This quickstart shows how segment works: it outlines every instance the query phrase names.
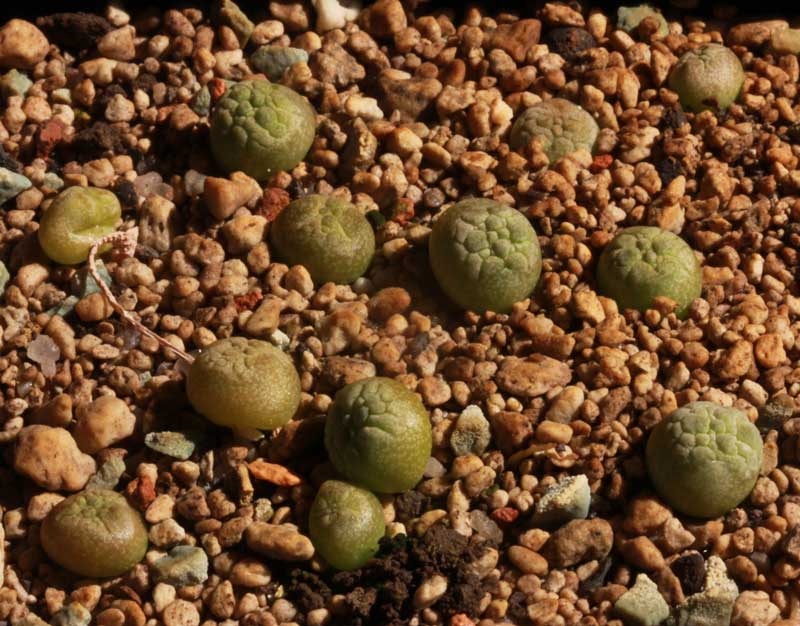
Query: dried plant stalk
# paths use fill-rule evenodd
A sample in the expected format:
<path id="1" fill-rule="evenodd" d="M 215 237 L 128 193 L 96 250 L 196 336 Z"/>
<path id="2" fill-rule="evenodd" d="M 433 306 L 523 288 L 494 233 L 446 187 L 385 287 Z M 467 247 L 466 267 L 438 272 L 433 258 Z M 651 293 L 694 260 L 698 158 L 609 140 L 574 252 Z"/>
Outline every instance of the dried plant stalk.
<path id="1" fill-rule="evenodd" d="M 120 304 L 108 286 L 101 278 L 96 267 L 96 253 L 102 247 L 109 244 L 126 256 L 131 256 L 135 254 L 139 231 L 137 226 L 127 231 L 113 233 L 102 238 L 95 242 L 90 249 L 88 259 L 88 268 L 91 275 L 112 307 L 122 318 L 133 326 L 141 333 L 155 340 L 163 347 L 173 351 L 180 358 L 190 364 L 194 362 L 194 357 L 183 350 L 172 345 L 165 339 L 145 326 Z"/>

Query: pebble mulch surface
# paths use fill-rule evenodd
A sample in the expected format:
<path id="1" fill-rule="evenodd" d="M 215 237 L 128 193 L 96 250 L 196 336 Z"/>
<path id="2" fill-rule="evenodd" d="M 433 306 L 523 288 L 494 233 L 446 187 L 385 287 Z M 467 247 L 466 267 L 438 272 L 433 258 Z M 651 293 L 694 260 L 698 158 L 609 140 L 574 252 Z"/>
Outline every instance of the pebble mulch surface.
<path id="1" fill-rule="evenodd" d="M 786 22 L 704 22 L 680 13 L 663 38 L 651 20 L 630 33 L 616 29 L 616 16 L 573 4 L 543 3 L 519 16 L 470 8 L 458 16 L 421 4 L 382 0 L 358 13 L 332 3 L 266 2 L 247 16 L 229 1 L 209 13 L 196 9 L 44 15 L 35 23 L 12 20 L 0 28 L 0 198 L 0 257 L 8 268 L 0 309 L 0 547 L 0 623 L 69 626 L 199 626 L 450 625 L 621 626 L 614 604 L 642 575 L 643 598 L 652 580 L 671 608 L 704 588 L 704 579 L 730 577 L 738 588 L 731 620 L 734 626 L 800 625 L 800 414 L 798 251 L 800 240 L 800 70 L 795 39 L 769 41 Z M 123 205 L 124 228 L 140 227 L 136 257 L 107 256 L 101 271 L 124 307 L 174 345 L 192 352 L 231 334 L 266 339 L 287 349 L 301 374 L 301 411 L 287 427 L 260 440 L 212 427 L 190 411 L 177 355 L 121 321 L 81 266 L 60 266 L 45 259 L 35 238 L 40 216 L 61 186 L 88 185 L 114 190 Z M 376 374 L 395 378 L 420 394 L 434 424 L 434 450 L 423 481 L 413 491 L 381 498 L 388 531 L 377 559 L 360 571 L 335 573 L 314 557 L 305 522 L 316 487 L 332 473 L 320 440 L 333 393 L 347 383 Z M 749 499 L 720 519 L 701 521 L 676 515 L 649 490 L 642 454 L 648 433 L 667 413 L 698 398 L 741 408 L 762 429 L 764 466 Z M 539 235 L 545 263 L 536 296 L 505 315 L 469 315 L 448 306 L 434 285 L 426 256 L 431 220 L 453 200 L 471 196 L 491 197 L 525 212 Z M 228 82 L 263 73 L 307 96 L 317 112 L 317 136 L 305 162 L 263 184 L 216 171 L 208 150 L 208 111 Z M 80 581 L 48 560 L 40 547 L 40 524 L 55 503 L 87 484 L 123 492 L 146 519 L 151 546 L 144 560 L 119 579 Z M 596 259 L 619 228 L 638 224 L 656 225 L 682 235 L 703 262 L 703 293 L 680 321 L 666 304 L 643 314 L 624 312 L 596 292 Z M 313 283 L 303 266 L 288 267 L 272 259 L 265 232 L 285 203 L 309 193 L 333 194 L 357 203 L 376 226 L 378 253 L 367 275 L 351 286 Z M 596 156 L 581 151 L 546 168 L 541 153 L 509 150 L 506 136 L 516 113 L 555 94 L 581 104 L 600 124 Z M 726 113 L 684 113 L 665 82 L 680 53 L 706 42 L 724 42 L 739 56 L 747 73 L 742 94 Z M 530 522 L 543 490 L 568 475 L 585 475 L 592 493 L 590 517 L 544 530 Z M 725 625 L 710 612 L 688 608 L 679 624 Z M 492 435 L 480 455 L 462 444 Z M 277 55 L 262 46 L 292 47 Z"/>

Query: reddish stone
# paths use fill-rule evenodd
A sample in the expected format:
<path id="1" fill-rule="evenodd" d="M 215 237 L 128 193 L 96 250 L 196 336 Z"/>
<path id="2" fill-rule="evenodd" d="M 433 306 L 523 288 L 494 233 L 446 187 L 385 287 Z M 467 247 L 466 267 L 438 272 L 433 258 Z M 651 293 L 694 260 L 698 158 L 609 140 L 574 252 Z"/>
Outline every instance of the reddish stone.
<path id="1" fill-rule="evenodd" d="M 234 303 L 238 312 L 242 312 L 246 310 L 252 310 L 264 297 L 260 291 L 252 291 L 234 298 Z"/>
<path id="2" fill-rule="evenodd" d="M 133 505 L 143 511 L 154 501 L 156 497 L 155 486 L 152 480 L 146 476 L 132 480 L 126 487 L 126 494 Z"/>
<path id="3" fill-rule="evenodd" d="M 215 103 L 225 92 L 227 88 L 225 82 L 221 79 L 217 78 L 213 78 L 208 82 L 208 86 L 211 97 L 212 103 Z"/>
<path id="4" fill-rule="evenodd" d="M 266 218 L 268 222 L 273 222 L 290 201 L 290 197 L 287 191 L 283 189 L 275 187 L 267 187 L 264 191 L 260 205 L 256 208 L 256 213 Z"/>
<path id="5" fill-rule="evenodd" d="M 503 507 L 492 511 L 491 516 L 495 521 L 505 523 L 509 523 L 515 521 L 519 515 L 519 510 L 509 507 Z"/>
<path id="6" fill-rule="evenodd" d="M 36 139 L 37 155 L 41 157 L 47 157 L 56 145 L 61 142 L 64 137 L 64 133 L 66 126 L 59 118 L 52 118 L 46 122 L 39 128 Z"/>
<path id="7" fill-rule="evenodd" d="M 595 156 L 590 167 L 590 171 L 593 173 L 598 173 L 603 170 L 609 168 L 613 161 L 613 157 L 609 154 L 604 154 Z"/>

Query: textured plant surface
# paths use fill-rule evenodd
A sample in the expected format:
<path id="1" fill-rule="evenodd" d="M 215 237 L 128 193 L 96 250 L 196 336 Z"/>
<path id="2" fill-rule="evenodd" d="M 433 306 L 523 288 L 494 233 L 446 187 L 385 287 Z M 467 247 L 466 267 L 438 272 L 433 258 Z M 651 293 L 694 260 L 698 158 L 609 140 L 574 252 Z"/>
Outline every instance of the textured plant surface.
<path id="1" fill-rule="evenodd" d="M 395 493 L 411 488 L 420 480 L 431 451 L 432 436 L 428 414 L 418 396 L 398 381 L 380 377 L 361 380 L 346 386 L 337 393 L 328 414 L 325 429 L 325 444 L 332 462 L 339 472 L 354 483 L 380 493 Z"/>
<path id="2" fill-rule="evenodd" d="M 384 516 L 380 501 L 369 491 L 341 481 L 329 480 L 322 484 L 311 507 L 309 518 L 309 531 L 316 550 L 324 557 L 326 561 L 338 569 L 351 570 L 360 567 L 375 554 L 378 548 L 378 542 L 385 532 Z"/>
<path id="3" fill-rule="evenodd" d="M 597 274 L 598 285 L 602 293 L 614 299 L 621 310 L 628 308 L 643 311 L 651 307 L 655 298 L 659 296 L 669 297 L 678 304 L 677 315 L 684 317 L 691 302 L 700 295 L 702 286 L 702 273 L 693 251 L 683 239 L 672 233 L 656 227 L 638 226 L 625 229 L 616 236 L 603 252 L 598 263 Z"/>
<path id="4" fill-rule="evenodd" d="M 241 81 L 226 91 L 216 104 L 211 117 L 210 147 L 217 162 L 227 172 L 242 171 L 258 180 L 264 180 L 278 170 L 290 170 L 304 158 L 313 141 L 315 133 L 315 112 L 305 98 L 287 87 L 262 80 Z"/>
<path id="5" fill-rule="evenodd" d="M 147 531 L 139 512 L 132 508 L 121 494 L 108 490 L 99 489 L 80 492 L 61 501 L 48 515 L 43 522 L 40 535 L 43 548 L 51 559 L 67 569 L 81 576 L 99 578 L 117 576 L 127 571 L 142 559 L 147 549 L 148 541 Z"/>
<path id="6" fill-rule="evenodd" d="M 73 186 L 64 190 L 56 197 L 42 216 L 38 236 L 39 242 L 46 255 L 56 262 L 64 264 L 76 264 L 87 260 L 90 248 L 98 240 L 114 231 L 120 223 L 121 213 L 121 205 L 115 194 L 105 189 L 89 187 Z"/>
<path id="7" fill-rule="evenodd" d="M 351 203 L 335 197 L 320 195 L 309 195 L 292 202 L 281 212 L 271 229 L 271 239 L 279 257 L 289 265 L 301 264 L 307 268 L 314 282 L 320 285 L 326 282 L 350 283 L 362 276 L 369 266 L 375 251 L 375 237 L 370 223 L 361 211 Z"/>
<path id="8" fill-rule="evenodd" d="M 759 473 L 762 457 L 762 442 L 758 430 L 741 410 L 721 406 L 711 402 L 697 401 L 681 407 L 659 423 L 653 431 L 647 444 L 646 460 L 649 476 L 658 492 L 671 506 L 685 514 L 700 517 L 715 517 L 725 514 L 745 499 L 753 488 Z"/>
<path id="9" fill-rule="evenodd" d="M 192 364 L 187 375 L 187 392 L 190 402 L 197 411 L 216 424 L 236 428 L 274 429 L 288 422 L 296 412 L 300 399 L 300 381 L 291 358 L 272 344 L 260 340 L 235 337 L 217 341 L 201 353 Z"/>
<path id="10" fill-rule="evenodd" d="M 628 7 L 620 6 L 617 12 L 617 27 L 628 32 L 633 32 L 645 18 L 652 18 L 657 22 L 658 26 L 657 34 L 663 37 L 669 34 L 669 29 L 668 24 L 662 13 L 648 4 L 644 4 L 636 6 Z"/>
<path id="11" fill-rule="evenodd" d="M 512 208 L 487 199 L 472 199 L 459 202 L 448 209 L 433 226 L 429 245 L 431 266 L 439 284 L 444 292 L 461 307 L 481 312 L 488 310 L 505 313 L 515 303 L 529 296 L 537 284 L 541 271 L 541 251 L 535 231 L 523 214 Z"/>
<path id="12" fill-rule="evenodd" d="M 515 121 L 511 130 L 509 143 L 511 147 L 518 150 L 527 145 L 534 138 L 538 139 L 551 164 L 563 157 L 579 149 L 593 151 L 599 130 L 597 123 L 589 113 L 579 106 L 567 100 L 559 98 L 553 98 L 539 103 L 525 110 Z"/>
<path id="13" fill-rule="evenodd" d="M 669 87 L 679 95 L 681 104 L 684 108 L 697 112 L 708 109 L 725 110 L 735 101 L 738 96 L 744 81 L 744 72 L 741 62 L 734 52 L 719 44 L 707 44 L 683 54 L 669 76 Z"/>

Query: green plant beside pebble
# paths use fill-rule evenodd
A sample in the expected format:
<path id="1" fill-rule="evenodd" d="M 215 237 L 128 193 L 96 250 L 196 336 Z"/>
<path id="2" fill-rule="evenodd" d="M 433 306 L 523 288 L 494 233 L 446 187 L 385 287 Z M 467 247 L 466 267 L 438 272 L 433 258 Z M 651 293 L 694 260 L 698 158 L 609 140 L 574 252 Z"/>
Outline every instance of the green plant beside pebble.
<path id="1" fill-rule="evenodd" d="M 190 367 L 187 376 L 187 394 L 193 408 L 217 425 L 245 429 L 274 429 L 287 423 L 296 412 L 300 401 L 300 380 L 291 358 L 278 348 L 264 341 L 239 337 L 234 337 L 220 340 L 203 350 Z"/>
<path id="2" fill-rule="evenodd" d="M 488 199 L 467 199 L 452 205 L 434 224 L 430 237 L 429 248 L 431 268 L 440 286 L 447 296 L 461 307 L 479 312 L 487 311 L 508 312 L 515 303 L 528 297 L 536 287 L 541 271 L 541 251 L 535 231 L 525 216 L 515 209 Z"/>
<path id="3" fill-rule="evenodd" d="M 723 515 L 735 507 L 750 494 L 758 477 L 762 461 L 763 445 L 759 432 L 743 412 L 735 408 L 723 407 L 712 402 L 696 401 L 679 408 L 664 419 L 653 429 L 646 447 L 646 467 L 651 480 L 658 493 L 676 510 L 695 517 L 710 518 Z"/>
<path id="4" fill-rule="evenodd" d="M 121 205 L 115 194 L 110 191 L 98 188 L 74 186 L 66 189 L 57 195 L 42 216 L 37 236 L 42 250 L 53 261 L 66 265 L 81 263 L 87 260 L 90 248 L 96 241 L 114 232 L 121 222 Z"/>
<path id="5" fill-rule="evenodd" d="M 734 52 L 719 44 L 705 44 L 682 55 L 672 70 L 669 77 L 669 88 L 677 93 L 683 107 L 694 112 L 698 112 L 709 109 L 714 110 L 725 110 L 736 100 L 741 90 L 745 76 L 741 62 Z"/>
<path id="6" fill-rule="evenodd" d="M 637 226 L 622 230 L 604 250 L 599 260 L 597 270 L 597 281 L 601 293 L 614 299 L 620 309 L 635 309 L 641 311 L 651 308 L 655 297 L 667 297 L 677 302 L 677 315 L 684 318 L 693 300 L 700 296 L 702 288 L 702 272 L 694 253 L 685 241 L 675 234 L 657 227 Z"/>
<path id="7" fill-rule="evenodd" d="M 337 393 L 329 410 L 325 428 L 325 444 L 331 461 L 338 472 L 354 483 L 380 493 L 396 493 L 414 487 L 421 478 L 431 452 L 432 436 L 429 417 L 419 397 L 399 382 L 388 378 L 374 377 L 351 383 Z"/>
<path id="8" fill-rule="evenodd" d="M 626 7 L 622 6 L 618 8 L 617 15 L 617 27 L 629 33 L 635 31 L 642 21 L 648 18 L 654 20 L 658 25 L 657 35 L 663 37 L 669 34 L 669 29 L 668 24 L 662 13 L 648 4 L 643 4 L 638 6 Z"/>
<path id="9" fill-rule="evenodd" d="M 291 202 L 277 217 L 271 228 L 271 240 L 278 256 L 290 265 L 302 265 L 306 267 L 315 283 L 319 285 L 326 282 L 351 283 L 364 274 L 369 266 L 375 252 L 375 238 L 371 225 L 363 213 L 352 203 L 331 196 L 309 195 Z"/>
<path id="10" fill-rule="evenodd" d="M 538 139 L 551 164 L 576 150 L 583 149 L 593 152 L 599 131 L 598 124 L 590 114 L 579 106 L 567 100 L 559 98 L 554 98 L 538 103 L 527 109 L 516 119 L 510 132 L 509 143 L 512 149 L 519 150 L 528 145 L 532 139 Z"/>
<path id="11" fill-rule="evenodd" d="M 363 566 L 378 550 L 378 543 L 385 533 L 385 525 L 381 503 L 371 492 L 356 486 L 336 480 L 329 480 L 322 484 L 311 507 L 309 519 L 309 533 L 316 550 L 322 555 L 329 564 L 341 570 L 351 570 Z"/>
<path id="12" fill-rule="evenodd" d="M 121 575 L 142 560 L 148 547 L 148 534 L 140 513 L 130 506 L 124 496 L 111 490 L 97 489 L 84 491 L 70 496 L 56 505 L 43 521 L 40 535 L 42 547 L 50 559 L 74 573 L 84 577 L 103 578 Z"/>
<path id="13" fill-rule="evenodd" d="M 250 80 L 237 83 L 228 89 L 215 105 L 211 116 L 210 145 L 212 153 L 219 166 L 227 172 L 241 171 L 260 181 L 264 181 L 277 171 L 293 169 L 305 156 L 314 141 L 316 120 L 314 110 L 304 97 L 287 87 L 264 80 Z"/>

